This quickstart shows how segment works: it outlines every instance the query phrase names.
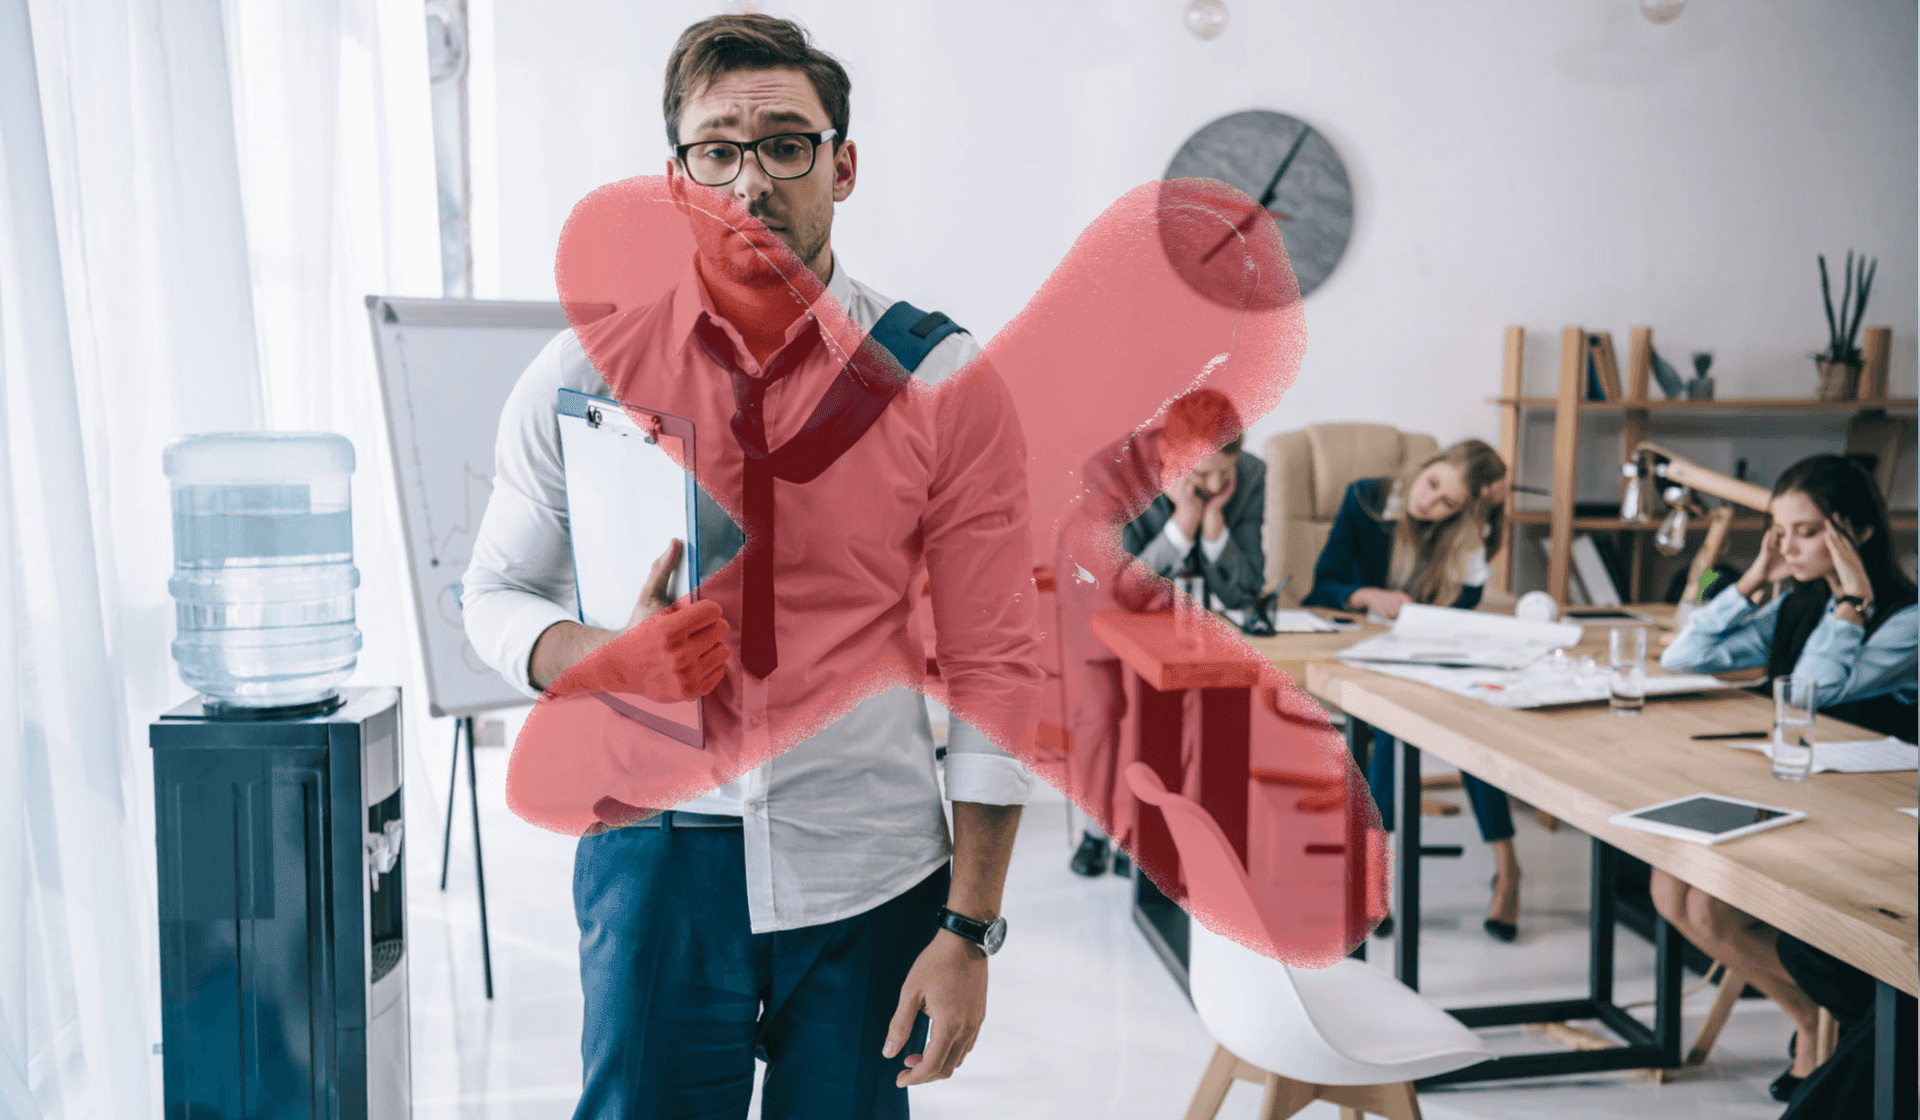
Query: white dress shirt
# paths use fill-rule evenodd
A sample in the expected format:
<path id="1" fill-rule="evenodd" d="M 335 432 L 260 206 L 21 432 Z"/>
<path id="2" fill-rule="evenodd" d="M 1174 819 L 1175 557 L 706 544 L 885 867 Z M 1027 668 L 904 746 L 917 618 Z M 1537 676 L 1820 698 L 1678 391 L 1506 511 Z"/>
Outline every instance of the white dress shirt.
<path id="1" fill-rule="evenodd" d="M 948 860 L 951 851 L 925 702 L 911 689 L 895 688 L 863 701 L 827 729 L 753 771 L 675 808 L 743 817 L 750 916 L 755 933 L 821 924 L 864 912 L 907 890 Z M 463 612 L 467 635 L 480 656 L 529 697 L 539 696 L 528 669 L 537 637 L 556 622 L 577 620 L 557 412 L 557 389 L 613 396 L 570 330 L 548 344 L 523 374 L 503 411 L 496 448 L 494 488 L 464 581 Z M 1007 805 L 1025 804 L 1034 778 L 1020 762 L 964 723 L 954 721 L 944 770 L 948 800 Z M 827 290 L 860 326 L 870 330 L 894 301 L 855 281 L 837 261 Z M 974 357 L 980 348 L 970 334 L 956 333 L 941 341 L 925 358 L 914 375 L 927 383 L 942 381 Z M 742 701 L 749 714 L 766 685 L 747 676 Z M 748 735 L 765 723 L 748 718 Z"/>

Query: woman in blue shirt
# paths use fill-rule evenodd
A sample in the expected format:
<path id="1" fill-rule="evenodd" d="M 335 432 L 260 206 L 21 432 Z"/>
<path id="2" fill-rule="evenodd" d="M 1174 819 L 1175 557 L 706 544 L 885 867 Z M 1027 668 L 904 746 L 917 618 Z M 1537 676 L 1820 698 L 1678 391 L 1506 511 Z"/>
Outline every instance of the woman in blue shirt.
<path id="1" fill-rule="evenodd" d="M 1769 508 L 1772 520 L 1757 558 L 1738 581 L 1695 610 L 1660 660 L 1668 671 L 1718 673 L 1765 666 L 1770 680 L 1787 675 L 1816 679 L 1819 712 L 1912 742 L 1916 733 L 1916 645 L 1920 638 L 1920 616 L 1915 587 L 1897 566 L 1887 511 L 1871 475 L 1852 459 L 1828 453 L 1795 463 L 1776 483 Z M 1710 895 L 1656 869 L 1651 893 L 1660 912 L 1703 951 L 1737 969 L 1787 1011 L 1799 1028 L 1793 1067 L 1771 1086 L 1776 1099 L 1788 1100 L 1799 1081 L 1812 1073 L 1817 1008 L 1783 968 L 1776 947 L 1780 933 Z M 1775 592 L 1759 607 L 1754 599 Z"/>
<path id="2" fill-rule="evenodd" d="M 1447 448 L 1395 479 L 1367 478 L 1350 485 L 1314 569 L 1314 584 L 1303 603 L 1337 609 L 1371 610 L 1391 620 L 1403 606 L 1415 602 L 1471 609 L 1478 604 L 1489 575 L 1485 543 L 1499 535 L 1508 469 L 1495 450 L 1480 440 L 1467 440 Z M 1513 841 L 1514 830 L 1505 792 L 1465 773 L 1462 779 L 1482 835 L 1493 848 L 1497 869 L 1492 907 L 1483 927 L 1495 938 L 1510 942 L 1517 934 L 1519 867 Z M 1376 731 L 1368 768 L 1368 783 L 1387 829 L 1394 828 L 1394 739 Z"/>

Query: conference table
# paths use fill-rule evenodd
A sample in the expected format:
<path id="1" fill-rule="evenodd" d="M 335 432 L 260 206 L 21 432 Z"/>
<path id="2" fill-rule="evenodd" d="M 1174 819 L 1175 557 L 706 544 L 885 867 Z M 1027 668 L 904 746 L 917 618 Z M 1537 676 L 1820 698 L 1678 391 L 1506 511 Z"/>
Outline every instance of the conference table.
<path id="1" fill-rule="evenodd" d="M 1358 628 L 1338 634 L 1292 634 L 1243 640 L 1324 703 L 1345 713 L 1348 742 L 1356 747 L 1372 727 L 1401 742 L 1395 858 L 1395 974 L 1417 989 L 1421 830 L 1419 764 L 1422 750 L 1488 781 L 1591 836 L 1593 864 L 1587 998 L 1451 1010 L 1470 1027 L 1596 1019 L 1622 1039 L 1622 1045 L 1500 1057 L 1423 1083 L 1679 1066 L 1681 960 L 1678 935 L 1661 920 L 1654 924 L 1656 1005 L 1651 1029 L 1613 1003 L 1613 863 L 1622 851 L 1690 883 L 1863 970 L 1876 979 L 1877 1115 L 1891 1115 L 1896 992 L 1920 996 L 1920 846 L 1913 819 L 1895 811 L 1919 800 L 1914 773 L 1818 774 L 1805 783 L 1774 780 L 1765 754 L 1689 736 L 1767 728 L 1771 704 L 1740 689 L 1650 699 L 1639 717 L 1614 716 L 1603 703 L 1516 711 L 1340 662 L 1337 653 L 1371 631 Z M 1172 639 L 1171 613 L 1095 616 L 1093 631 L 1128 668 L 1130 693 L 1160 715 L 1134 722 L 1135 749 L 1145 757 L 1165 754 L 1165 735 L 1195 733 L 1169 716 L 1175 710 L 1202 722 L 1202 763 L 1218 775 L 1200 784 L 1202 805 L 1246 808 L 1244 716 L 1257 680 L 1221 649 L 1183 647 Z M 1614 814 L 1697 792 L 1713 792 L 1807 811 L 1802 822 L 1717 845 L 1700 845 L 1608 824 Z M 1869 732 L 1822 717 L 1816 734 L 1826 740 L 1874 738 Z M 1157 935 L 1137 901 L 1136 918 L 1152 940 L 1171 941 L 1162 912 Z M 1595 652 L 1606 625 L 1589 623 L 1583 652 Z M 1230 791 L 1228 772 L 1237 764 L 1243 775 L 1238 799 Z M 1203 693 L 1176 705 L 1166 693 L 1188 689 Z M 1671 607 L 1633 608 L 1658 619 L 1670 618 Z"/>

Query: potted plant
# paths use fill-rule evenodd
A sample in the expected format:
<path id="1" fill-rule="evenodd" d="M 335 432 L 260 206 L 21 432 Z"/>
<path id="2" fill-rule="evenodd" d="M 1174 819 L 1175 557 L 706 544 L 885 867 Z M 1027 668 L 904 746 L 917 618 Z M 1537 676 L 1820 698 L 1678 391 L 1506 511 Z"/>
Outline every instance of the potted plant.
<path id="1" fill-rule="evenodd" d="M 1856 343 L 1865 308 L 1877 268 L 1877 259 L 1870 261 L 1862 254 L 1856 264 L 1854 253 L 1850 250 L 1847 256 L 1842 301 L 1837 315 L 1832 301 L 1827 264 L 1823 254 L 1818 257 L 1824 303 L 1829 330 L 1829 344 L 1825 351 L 1815 354 L 1819 377 L 1819 398 L 1823 400 L 1849 400 L 1855 398 L 1861 367 L 1861 352 Z"/>

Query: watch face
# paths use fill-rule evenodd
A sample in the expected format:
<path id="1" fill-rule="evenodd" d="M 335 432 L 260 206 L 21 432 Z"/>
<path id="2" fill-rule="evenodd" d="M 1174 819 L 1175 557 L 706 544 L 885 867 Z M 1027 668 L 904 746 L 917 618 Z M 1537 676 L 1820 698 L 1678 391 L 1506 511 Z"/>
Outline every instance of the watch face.
<path id="1" fill-rule="evenodd" d="M 1005 917 L 1000 917 L 989 925 L 985 933 L 982 946 L 986 953 L 990 956 L 997 952 L 1004 942 L 1007 924 Z"/>

